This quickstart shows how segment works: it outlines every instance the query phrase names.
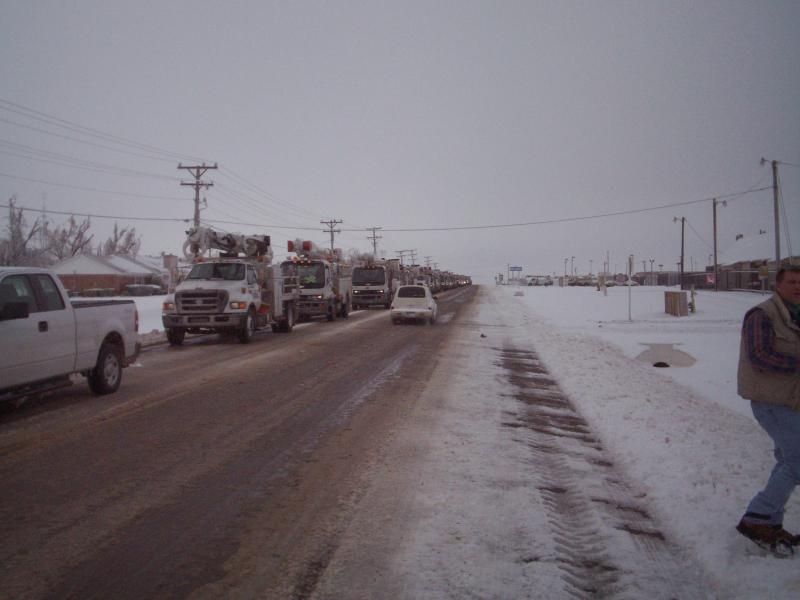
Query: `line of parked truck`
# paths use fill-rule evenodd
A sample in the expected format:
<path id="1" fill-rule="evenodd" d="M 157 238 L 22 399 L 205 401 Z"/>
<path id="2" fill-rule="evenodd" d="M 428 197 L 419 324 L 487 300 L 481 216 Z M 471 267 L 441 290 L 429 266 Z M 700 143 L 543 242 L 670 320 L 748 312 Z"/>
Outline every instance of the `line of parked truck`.
<path id="1" fill-rule="evenodd" d="M 289 242 L 290 257 L 278 264 L 272 264 L 273 252 L 269 235 L 246 236 L 219 232 L 202 227 L 188 231 L 184 251 L 192 264 L 188 273 L 164 299 L 162 317 L 168 343 L 181 346 L 187 333 L 234 333 L 242 343 L 250 342 L 256 330 L 269 327 L 275 332 L 288 333 L 298 321 L 321 317 L 329 321 L 348 317 L 351 310 L 378 306 L 389 309 L 399 287 L 412 284 L 424 286 L 428 294 L 472 283 L 468 277 L 414 265 L 406 266 L 395 260 L 365 260 L 355 266 L 342 259 L 340 252 L 321 251 L 310 242 Z M 0 401 L 27 397 L 71 384 L 73 374 L 85 375 L 93 392 L 104 395 L 116 391 L 122 379 L 122 369 L 135 361 L 140 349 L 138 338 L 139 317 L 133 300 L 70 298 L 58 276 L 44 269 L 3 266 L 0 270 Z"/>
<path id="2" fill-rule="evenodd" d="M 192 265 L 191 270 L 164 301 L 163 324 L 170 344 L 180 345 L 187 333 L 234 332 L 242 343 L 248 343 L 256 330 L 270 326 L 274 332 L 291 332 L 295 323 L 319 317 L 332 321 L 338 318 L 347 318 L 351 310 L 379 306 L 388 309 L 399 286 L 409 284 L 427 285 L 433 293 L 472 283 L 469 277 L 415 265 L 405 266 L 398 259 L 386 260 L 365 259 L 354 265 L 344 260 L 340 251 L 321 250 L 309 241 L 289 241 L 287 251 L 291 256 L 278 265 L 272 265 L 273 254 L 269 236 L 242 236 L 238 234 L 220 234 L 205 227 L 189 231 L 184 250 Z M 217 256 L 207 256 L 216 250 Z"/>

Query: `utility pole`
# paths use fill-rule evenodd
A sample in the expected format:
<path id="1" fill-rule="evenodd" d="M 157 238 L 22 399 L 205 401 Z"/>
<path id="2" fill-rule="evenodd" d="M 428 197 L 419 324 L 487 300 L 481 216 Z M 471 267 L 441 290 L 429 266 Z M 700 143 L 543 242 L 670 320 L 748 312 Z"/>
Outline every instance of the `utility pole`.
<path id="1" fill-rule="evenodd" d="M 407 249 L 406 249 L 404 250 L 399 250 L 394 252 L 399 255 L 401 267 L 403 265 L 405 265 L 403 261 L 405 253 L 408 253 L 412 251 Z"/>
<path id="2" fill-rule="evenodd" d="M 574 261 L 575 257 L 573 255 L 571 258 L 570 266 L 571 276 L 573 277 L 575 276 Z"/>
<path id="3" fill-rule="evenodd" d="M 681 245 L 680 262 L 678 263 L 680 267 L 680 282 L 679 280 L 680 289 L 683 289 L 684 263 L 684 253 L 685 231 L 685 217 L 680 217 L 681 225 Z M 677 222 L 679 218 L 674 217 L 672 222 Z"/>
<path id="4" fill-rule="evenodd" d="M 332 219 L 328 221 L 320 221 L 321 224 L 328 226 L 328 229 L 322 231 L 330 234 L 331 244 L 331 259 L 333 259 L 334 253 L 334 233 L 341 233 L 341 229 L 334 229 L 334 226 L 343 222 L 344 221 Z"/>
<path id="5" fill-rule="evenodd" d="M 654 262 L 654 259 L 648 259 L 650 260 L 651 268 L 651 275 L 650 280 L 651 278 L 650 285 L 656 285 L 656 283 L 653 283 L 654 277 L 654 270 L 653 266 Z"/>
<path id="6" fill-rule="evenodd" d="M 431 256 L 425 256 L 426 267 L 429 268 L 431 267 Z"/>
<path id="7" fill-rule="evenodd" d="M 762 157 L 761 160 L 761 165 L 767 162 L 771 162 L 773 178 L 774 215 L 775 231 L 775 245 L 776 267 L 776 271 L 780 269 L 781 262 L 780 241 L 779 216 L 779 199 L 780 195 L 778 167 L 779 161 L 775 160 L 769 161 Z"/>
<path id="8" fill-rule="evenodd" d="M 719 292 L 719 258 L 717 254 L 717 200 L 715 197 L 711 205 L 714 207 L 713 215 L 714 227 L 714 291 Z M 722 206 L 726 206 L 726 201 L 722 200 Z"/>
<path id="9" fill-rule="evenodd" d="M 415 249 L 411 249 L 413 250 L 409 250 L 409 252 L 411 255 L 412 265 L 416 265 L 417 264 L 416 257 L 417 250 Z"/>
<path id="10" fill-rule="evenodd" d="M 372 236 L 368 236 L 367 239 L 372 241 L 373 247 L 373 255 L 376 260 L 377 258 L 377 240 L 382 238 L 382 236 L 377 236 L 376 231 L 382 229 L 382 227 L 372 227 L 367 229 L 372 231 Z"/>
<path id="11" fill-rule="evenodd" d="M 204 163 L 201 165 L 185 166 L 180 163 L 177 169 L 188 170 L 195 180 L 194 182 L 181 182 L 180 186 L 190 186 L 195 188 L 195 197 L 194 216 L 193 223 L 196 230 L 200 225 L 200 191 L 201 187 L 207 189 L 213 186 L 213 182 L 207 182 L 201 181 L 201 177 L 210 169 L 218 169 L 217 162 L 212 166 Z"/>

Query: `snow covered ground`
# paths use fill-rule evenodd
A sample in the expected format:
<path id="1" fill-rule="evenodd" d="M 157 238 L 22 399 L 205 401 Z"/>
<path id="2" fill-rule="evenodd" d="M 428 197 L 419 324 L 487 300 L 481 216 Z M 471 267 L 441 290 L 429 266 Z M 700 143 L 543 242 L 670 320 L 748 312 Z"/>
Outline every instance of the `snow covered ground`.
<path id="1" fill-rule="evenodd" d="M 513 460 L 515 442 L 525 441 L 532 449 L 548 438 L 521 429 L 503 439 L 502 427 L 529 409 L 519 404 L 519 389 L 501 369 L 504 360 L 536 366 L 540 361 L 600 442 L 603 459 L 560 439 L 555 447 L 570 455 L 560 465 L 573 473 L 562 477 L 579 492 L 585 487 L 589 505 L 602 501 L 602 492 L 624 482 L 630 510 L 647 512 L 672 545 L 678 574 L 682 563 L 697 566 L 698 572 L 685 571 L 685 579 L 696 587 L 697 597 L 757 599 L 800 597 L 800 574 L 792 561 L 765 556 L 733 530 L 748 501 L 762 486 L 773 464 L 771 442 L 749 413 L 749 404 L 736 395 L 735 384 L 741 316 L 765 297 L 746 293 L 698 293 L 696 314 L 679 318 L 664 314 L 664 288 L 634 287 L 631 291 L 632 321 L 628 323 L 628 289 L 610 288 L 607 297 L 593 288 L 519 287 L 484 287 L 477 315 L 453 350 L 463 368 L 448 366 L 455 379 L 430 439 L 444 440 L 429 450 L 420 471 L 429 487 L 418 503 L 441 503 L 413 539 L 418 540 L 403 555 L 425 574 L 427 565 L 437 565 L 440 574 L 460 572 L 449 583 L 476 591 L 478 597 L 536 597 L 535 582 L 554 573 L 540 563 L 561 565 L 561 578 L 578 577 L 577 559 L 541 540 L 542 512 L 553 511 L 553 485 L 541 482 L 558 474 L 546 455 L 533 451 L 527 461 Z M 619 547 L 623 540 L 614 537 L 622 513 L 587 511 L 585 530 L 600 531 L 595 541 L 618 570 L 607 591 L 627 598 L 654 591 L 642 581 L 641 556 Z M 474 540 L 486 538 L 493 542 L 444 565 L 435 544 L 419 540 L 440 536 L 443 530 Z M 697 360 L 691 367 L 656 368 L 635 358 L 651 343 L 670 343 Z M 510 565 L 492 554 L 509 525 L 507 514 L 516 515 L 515 538 L 503 552 L 517 555 Z M 800 530 L 800 496 L 793 497 L 786 514 L 786 529 Z M 596 464 L 611 463 L 615 476 L 601 481 L 584 465 L 592 455 Z M 447 464 L 435 458 L 450 453 L 457 443 L 459 458 L 446 476 Z M 484 579 L 487 555 L 501 577 Z M 652 564 L 653 576 L 662 571 L 661 558 Z M 506 494 L 497 493 L 497 482 L 505 480 Z M 664 589 L 654 597 L 671 597 L 673 590 Z M 521 540 L 530 542 L 525 548 L 510 549 Z M 550 514 L 550 525 L 567 517 Z M 555 524 L 566 535 L 571 524 Z M 565 576 L 564 563 L 576 567 Z M 456 486 L 458 494 L 441 487 Z M 537 579 L 529 576 L 536 564 Z M 582 454 L 582 468 L 574 461 Z M 571 505 L 578 512 L 580 498 Z M 586 582 L 592 573 L 582 570 Z M 510 459 L 504 466 L 498 457 Z"/>

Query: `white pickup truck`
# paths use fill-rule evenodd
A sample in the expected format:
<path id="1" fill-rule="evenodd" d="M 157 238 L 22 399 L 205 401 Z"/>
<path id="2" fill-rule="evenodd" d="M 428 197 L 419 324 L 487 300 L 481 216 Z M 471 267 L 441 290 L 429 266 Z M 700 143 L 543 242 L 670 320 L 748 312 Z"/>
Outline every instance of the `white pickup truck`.
<path id="1" fill-rule="evenodd" d="M 70 375 L 80 373 L 87 377 L 90 389 L 97 394 L 114 393 L 120 385 L 123 368 L 134 362 L 139 353 L 138 330 L 138 313 L 133 300 L 87 300 L 71 301 L 57 276 L 44 269 L 21 267 L 0 267 L 0 401 L 23 397 L 70 385 Z"/>

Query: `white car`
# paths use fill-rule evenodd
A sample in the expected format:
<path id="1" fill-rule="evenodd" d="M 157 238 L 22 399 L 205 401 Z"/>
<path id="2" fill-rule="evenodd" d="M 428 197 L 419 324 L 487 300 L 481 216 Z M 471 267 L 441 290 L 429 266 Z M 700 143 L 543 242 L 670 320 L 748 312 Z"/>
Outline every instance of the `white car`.
<path id="1" fill-rule="evenodd" d="M 433 296 L 428 286 L 420 285 L 403 285 L 398 288 L 391 305 L 390 314 L 392 323 L 396 324 L 408 320 L 417 320 L 428 321 L 431 325 L 435 322 L 437 315 L 437 297 Z"/>

